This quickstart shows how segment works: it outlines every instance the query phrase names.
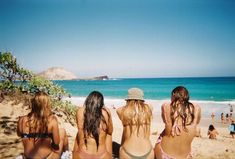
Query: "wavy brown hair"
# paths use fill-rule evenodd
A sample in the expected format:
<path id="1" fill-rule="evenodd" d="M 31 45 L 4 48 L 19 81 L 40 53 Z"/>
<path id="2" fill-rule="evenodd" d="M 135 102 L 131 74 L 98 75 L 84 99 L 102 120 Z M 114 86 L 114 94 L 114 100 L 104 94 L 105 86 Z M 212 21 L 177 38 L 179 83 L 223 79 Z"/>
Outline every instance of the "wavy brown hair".
<path id="1" fill-rule="evenodd" d="M 47 133 L 48 131 L 48 119 L 51 114 L 51 104 L 50 97 L 44 92 L 37 92 L 31 102 L 31 111 L 28 115 L 29 119 L 29 133 Z"/>
<path id="2" fill-rule="evenodd" d="M 182 120 L 182 124 L 185 130 L 186 129 L 187 131 L 186 126 L 191 124 L 193 122 L 194 118 L 194 113 L 195 109 L 193 104 L 190 102 L 189 101 L 189 95 L 188 91 L 185 87 L 181 86 L 179 86 L 174 89 L 173 90 L 171 94 L 171 116 L 172 124 L 174 124 L 177 119 L 181 118 Z"/>
<path id="3" fill-rule="evenodd" d="M 96 91 L 94 91 L 90 93 L 86 99 L 84 105 L 85 109 L 84 114 L 84 120 L 83 127 L 85 143 L 87 146 L 87 137 L 94 137 L 94 138 L 96 142 L 97 148 L 98 150 L 99 142 L 99 133 L 100 123 L 102 122 L 106 124 L 107 127 L 107 124 L 102 113 L 102 109 L 104 106 L 104 100 L 103 96 L 100 92 Z M 108 112 L 107 114 L 109 114 Z"/>
<path id="4" fill-rule="evenodd" d="M 136 100 L 132 99 L 131 100 L 127 100 L 127 102 L 126 106 L 124 110 L 124 116 L 125 118 L 123 120 L 124 123 L 130 125 L 130 129 L 131 133 L 130 133 L 131 135 L 133 131 L 132 126 L 137 126 L 137 136 L 139 133 L 139 128 L 142 126 L 144 126 L 145 130 L 144 128 L 145 132 L 150 128 L 149 124 L 150 125 L 152 117 L 152 112 L 149 106 L 150 105 L 145 104 L 144 101 L 140 100 Z"/>

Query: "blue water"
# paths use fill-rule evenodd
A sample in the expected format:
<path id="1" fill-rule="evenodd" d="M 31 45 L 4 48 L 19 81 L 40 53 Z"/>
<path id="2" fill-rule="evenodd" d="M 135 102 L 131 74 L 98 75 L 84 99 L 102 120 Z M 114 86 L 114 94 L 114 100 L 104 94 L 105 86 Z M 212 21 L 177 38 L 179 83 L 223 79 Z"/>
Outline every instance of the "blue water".
<path id="1" fill-rule="evenodd" d="M 235 77 L 213 77 L 209 78 L 207 77 L 205 78 L 139 78 L 125 79 L 107 80 L 101 81 L 103 80 L 89 81 L 82 80 L 60 81 L 53 81 L 57 84 L 61 85 L 68 92 L 73 96 L 86 97 L 91 91 L 96 90 L 101 92 L 107 98 L 116 98 L 121 99 L 125 98 L 127 94 L 127 90 L 132 87 L 138 87 L 143 90 L 145 95 L 145 99 L 160 100 L 165 99 L 169 99 L 171 92 L 176 86 L 183 85 L 189 90 L 190 94 L 190 99 L 194 100 L 213 101 L 235 101 Z"/>

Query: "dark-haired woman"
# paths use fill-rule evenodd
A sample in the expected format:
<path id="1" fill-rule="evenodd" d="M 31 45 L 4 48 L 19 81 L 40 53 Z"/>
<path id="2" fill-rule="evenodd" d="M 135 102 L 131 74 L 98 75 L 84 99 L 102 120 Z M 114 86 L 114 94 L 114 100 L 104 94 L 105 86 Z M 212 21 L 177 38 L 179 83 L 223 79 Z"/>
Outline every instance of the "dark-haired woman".
<path id="1" fill-rule="evenodd" d="M 78 130 L 74 146 L 73 154 L 73 158 L 76 159 L 108 159 L 112 158 L 112 134 L 113 128 L 111 116 L 110 112 L 107 107 L 106 109 L 104 106 L 104 101 L 103 96 L 100 92 L 96 91 L 92 91 L 85 100 L 84 107 L 79 108 L 76 115 Z"/>
<path id="2" fill-rule="evenodd" d="M 196 127 L 200 120 L 200 108 L 198 105 L 194 104 L 189 101 L 189 94 L 186 88 L 182 86 L 178 86 L 172 91 L 171 96 L 171 102 L 162 104 L 162 119 L 165 124 L 165 128 L 161 134 L 155 146 L 155 157 L 158 159 L 175 158 L 179 159 L 184 158 L 192 158 L 191 153 L 191 144 L 193 139 L 196 135 Z"/>
<path id="3" fill-rule="evenodd" d="M 23 158 L 35 158 L 60 159 L 62 152 L 68 150 L 68 139 L 66 133 L 64 129 L 59 129 L 58 124 L 57 118 L 52 114 L 51 109 L 50 97 L 46 93 L 42 92 L 38 92 L 32 100 L 31 111 L 28 115 L 20 117 L 18 122 L 17 131 L 17 135 L 21 137 L 23 143 L 24 149 Z"/>
<path id="4" fill-rule="evenodd" d="M 209 136 L 209 139 L 215 139 L 218 137 L 216 136 L 220 134 L 218 132 L 212 124 L 210 125 L 209 126 L 207 135 Z"/>

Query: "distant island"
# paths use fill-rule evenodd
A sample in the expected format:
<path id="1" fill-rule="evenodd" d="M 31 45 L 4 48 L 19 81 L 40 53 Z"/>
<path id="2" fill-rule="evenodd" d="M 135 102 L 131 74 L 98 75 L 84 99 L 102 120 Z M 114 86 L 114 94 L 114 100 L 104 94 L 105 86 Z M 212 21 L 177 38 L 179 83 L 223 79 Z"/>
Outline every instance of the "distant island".
<path id="1" fill-rule="evenodd" d="M 46 79 L 51 80 L 107 80 L 110 78 L 106 75 L 100 76 L 88 78 L 77 78 L 77 76 L 73 73 L 69 71 L 64 68 L 60 67 L 50 67 L 52 68 L 48 68 L 48 69 L 37 74 L 38 75 Z"/>
<path id="2" fill-rule="evenodd" d="M 77 80 L 109 80 L 109 77 L 105 75 L 106 76 L 101 76 L 89 78 L 81 78 Z"/>
<path id="3" fill-rule="evenodd" d="M 75 75 L 71 72 L 61 67 L 52 67 L 50 68 L 49 68 L 46 70 L 39 73 L 38 75 L 45 78 L 49 80 L 70 80 L 77 79 L 76 75 Z"/>

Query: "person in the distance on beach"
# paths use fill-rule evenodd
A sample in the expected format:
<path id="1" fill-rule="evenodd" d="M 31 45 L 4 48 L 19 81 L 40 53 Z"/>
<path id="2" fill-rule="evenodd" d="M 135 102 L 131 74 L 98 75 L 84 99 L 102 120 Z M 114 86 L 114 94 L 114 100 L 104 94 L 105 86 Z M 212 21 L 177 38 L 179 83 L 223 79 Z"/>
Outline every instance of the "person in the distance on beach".
<path id="1" fill-rule="evenodd" d="M 226 124 L 230 124 L 230 117 L 228 113 L 226 115 Z"/>
<path id="2" fill-rule="evenodd" d="M 220 134 L 218 132 L 212 124 L 211 124 L 208 129 L 208 133 L 207 134 L 209 137 L 209 139 L 216 139 L 218 134 Z"/>
<path id="3" fill-rule="evenodd" d="M 104 106 L 104 99 L 101 93 L 97 91 L 94 91 L 89 94 L 84 103 L 84 107 L 79 108 L 76 115 L 78 130 L 74 145 L 73 156 L 74 159 L 112 159 L 112 137 L 113 127 L 111 115 L 109 109 Z"/>
<path id="4" fill-rule="evenodd" d="M 199 106 L 189 101 L 189 92 L 184 86 L 179 86 L 172 90 L 171 97 L 171 101 L 162 105 L 162 119 L 165 124 L 165 128 L 159 137 L 155 146 L 155 156 L 157 159 L 176 158 L 192 158 L 191 151 L 191 144 L 197 132 L 197 124 L 199 123 L 201 115 L 201 110 Z"/>
<path id="5" fill-rule="evenodd" d="M 229 128 L 230 134 L 232 137 L 233 138 L 234 138 L 235 132 L 235 124 L 234 120 L 232 120 L 230 125 Z"/>
<path id="6" fill-rule="evenodd" d="M 215 113 L 213 111 L 211 115 L 212 121 L 213 123 L 214 121 Z"/>
<path id="7" fill-rule="evenodd" d="M 128 90 L 128 96 L 126 100 L 126 105 L 117 109 L 117 113 L 123 125 L 123 131 L 121 145 L 120 149 L 119 154 L 120 159 L 153 159 L 154 157 L 154 153 L 150 139 L 150 128 L 152 117 L 152 111 L 151 107 L 147 104 L 145 103 L 144 98 L 144 94 L 142 90 L 138 88 L 132 88 Z"/>
<path id="8" fill-rule="evenodd" d="M 224 113 L 221 113 L 221 123 L 224 124 Z"/>

